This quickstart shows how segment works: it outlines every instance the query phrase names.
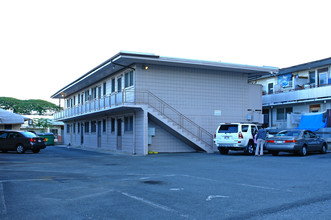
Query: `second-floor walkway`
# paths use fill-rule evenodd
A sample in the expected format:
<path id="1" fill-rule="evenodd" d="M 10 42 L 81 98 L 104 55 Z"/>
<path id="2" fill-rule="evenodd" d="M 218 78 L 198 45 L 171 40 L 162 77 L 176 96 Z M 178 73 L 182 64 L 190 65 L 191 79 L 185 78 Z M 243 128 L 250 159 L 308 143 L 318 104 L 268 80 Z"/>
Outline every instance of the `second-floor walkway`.
<path id="1" fill-rule="evenodd" d="M 295 103 L 302 102 L 307 102 L 319 100 L 326 100 L 331 99 L 331 84 L 329 84 L 324 86 L 318 87 L 299 89 L 280 92 L 273 94 L 262 95 L 262 104 L 263 106 L 267 106 L 285 104 Z"/>

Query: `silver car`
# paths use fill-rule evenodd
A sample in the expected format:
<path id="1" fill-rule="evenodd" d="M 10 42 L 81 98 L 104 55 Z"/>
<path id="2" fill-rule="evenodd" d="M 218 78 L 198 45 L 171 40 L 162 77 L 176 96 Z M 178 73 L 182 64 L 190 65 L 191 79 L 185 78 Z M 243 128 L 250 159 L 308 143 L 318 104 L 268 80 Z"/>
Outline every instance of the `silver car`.
<path id="1" fill-rule="evenodd" d="M 281 131 L 274 136 L 267 139 L 266 142 L 266 149 L 273 154 L 271 155 L 277 156 L 280 151 L 289 152 L 293 152 L 297 154 L 302 156 L 306 156 L 308 152 L 319 152 L 323 154 L 327 153 L 327 142 L 323 139 L 316 135 L 316 134 L 309 130 L 292 129 L 290 130 L 285 130 Z"/>

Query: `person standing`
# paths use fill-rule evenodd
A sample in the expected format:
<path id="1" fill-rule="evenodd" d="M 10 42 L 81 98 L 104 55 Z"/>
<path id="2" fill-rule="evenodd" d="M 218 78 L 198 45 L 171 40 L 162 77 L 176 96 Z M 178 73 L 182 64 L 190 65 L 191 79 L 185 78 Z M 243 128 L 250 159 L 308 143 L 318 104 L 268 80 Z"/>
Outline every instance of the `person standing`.
<path id="1" fill-rule="evenodd" d="M 257 130 L 255 130 L 254 135 L 254 144 L 256 150 L 257 144 Z"/>
<path id="2" fill-rule="evenodd" d="M 265 142 L 267 133 L 266 131 L 267 130 L 262 127 L 262 128 L 258 130 L 256 138 L 257 140 L 257 144 L 255 152 L 255 156 L 263 156 L 263 146 Z"/>

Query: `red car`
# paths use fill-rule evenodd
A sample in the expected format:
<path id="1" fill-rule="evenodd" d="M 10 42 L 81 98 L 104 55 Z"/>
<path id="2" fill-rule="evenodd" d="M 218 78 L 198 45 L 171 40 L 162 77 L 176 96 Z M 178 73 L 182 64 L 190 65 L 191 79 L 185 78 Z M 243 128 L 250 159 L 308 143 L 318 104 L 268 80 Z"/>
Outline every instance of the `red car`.
<path id="1" fill-rule="evenodd" d="M 36 135 L 36 134 L 30 132 L 22 131 L 7 130 L 3 130 L 1 131 L 0 132 L 0 150 L 2 150 L 2 152 L 13 151 L 17 151 L 17 153 L 23 153 L 27 150 L 32 150 L 33 153 L 39 153 L 40 149 L 42 149 L 46 148 L 45 141 L 45 139 Z"/>

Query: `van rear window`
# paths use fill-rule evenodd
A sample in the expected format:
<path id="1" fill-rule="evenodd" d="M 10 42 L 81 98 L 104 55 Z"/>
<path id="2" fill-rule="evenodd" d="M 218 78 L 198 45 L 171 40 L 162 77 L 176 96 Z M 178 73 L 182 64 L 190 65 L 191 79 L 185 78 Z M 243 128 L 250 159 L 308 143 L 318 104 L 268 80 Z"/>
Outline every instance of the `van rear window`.
<path id="1" fill-rule="evenodd" d="M 218 133 L 237 133 L 238 131 L 238 125 L 221 125 L 219 129 Z"/>

